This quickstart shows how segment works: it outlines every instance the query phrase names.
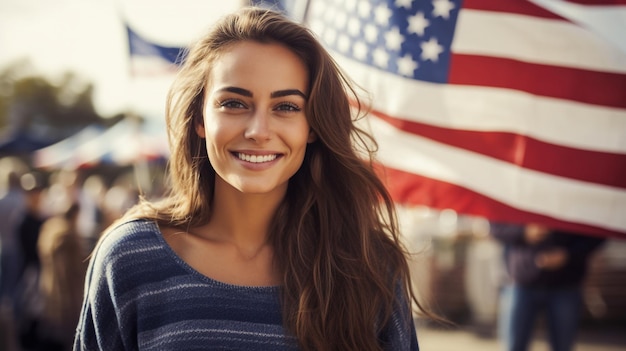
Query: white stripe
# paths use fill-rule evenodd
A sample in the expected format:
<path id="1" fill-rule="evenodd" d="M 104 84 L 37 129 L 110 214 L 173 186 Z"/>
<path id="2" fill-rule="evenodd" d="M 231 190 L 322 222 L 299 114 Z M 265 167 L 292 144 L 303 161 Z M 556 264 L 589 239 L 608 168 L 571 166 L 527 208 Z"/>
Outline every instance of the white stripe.
<path id="1" fill-rule="evenodd" d="M 479 154 L 441 144 L 407 133 L 402 132 L 376 118 L 371 118 L 370 123 L 380 147 L 378 155 L 379 161 L 393 168 L 456 184 L 522 210 L 548 215 L 562 220 L 591 225 L 612 230 L 626 231 L 626 190 L 568 179 L 520 168 Z"/>
<path id="2" fill-rule="evenodd" d="M 553 20 L 513 14 L 472 10 L 462 10 L 459 15 L 451 50 L 456 53 L 482 55 L 516 59 L 536 63 L 602 71 L 626 73 L 626 54 L 591 31 L 576 24 L 562 20 Z"/>
<path id="3" fill-rule="evenodd" d="M 155 340 L 173 337 L 180 335 L 189 334 L 196 334 L 203 335 L 210 338 L 210 334 L 218 334 L 250 336 L 256 337 L 271 338 L 285 339 L 285 334 L 273 333 L 253 332 L 241 330 L 235 330 L 211 328 L 195 328 L 197 329 L 185 330 L 178 330 L 165 333 L 155 338 Z"/>
<path id="4" fill-rule="evenodd" d="M 177 71 L 177 66 L 166 59 L 162 57 L 158 56 L 132 55 L 130 64 L 133 73 L 137 75 L 172 75 Z"/>
<path id="5" fill-rule="evenodd" d="M 180 284 L 160 289 L 154 290 L 145 291 L 138 295 L 134 296 L 130 299 L 125 302 L 123 306 L 119 307 L 120 314 L 123 314 L 127 308 L 131 305 L 135 304 L 137 301 L 142 300 L 147 297 L 166 293 L 177 290 L 184 291 L 185 289 L 196 288 L 205 288 L 207 284 L 201 284 Z M 138 250 L 134 252 L 136 253 L 142 251 L 151 251 L 149 250 Z M 157 247 L 161 250 L 162 245 Z M 123 255 L 121 255 L 115 258 L 119 258 Z M 184 294 L 179 295 L 184 297 Z"/>
<path id="6" fill-rule="evenodd" d="M 182 340 L 201 339 L 208 340 L 228 340 L 242 342 L 250 342 L 254 338 L 260 344 L 271 344 L 279 346 L 283 346 L 288 342 L 292 342 L 294 338 L 286 336 L 283 332 L 272 333 L 262 332 L 256 332 L 243 330 L 249 323 L 252 328 L 259 326 L 246 322 L 234 323 L 238 329 L 212 328 L 199 328 L 189 329 L 189 322 L 177 322 L 158 329 L 147 332 L 143 332 L 139 339 L 145 339 L 144 347 L 154 347 L 166 345 L 177 339 Z M 172 331 L 165 331 L 170 329 L 176 329 Z M 224 322 L 216 320 L 212 322 Z"/>
<path id="7" fill-rule="evenodd" d="M 135 256 L 140 253 L 143 253 L 153 251 L 158 251 L 162 249 L 162 245 L 156 244 L 150 246 L 138 248 L 138 249 L 119 251 L 116 255 L 112 255 L 110 259 L 109 265 L 114 267 L 117 266 L 116 262 L 121 259 L 127 256 Z M 115 244 L 116 242 L 114 241 L 110 244 Z M 108 250 L 111 248 L 107 248 L 107 252 Z"/>
<path id="8" fill-rule="evenodd" d="M 578 4 L 565 1 L 543 0 L 529 0 L 540 6 L 547 8 L 556 13 L 572 21 L 585 26 L 607 40 L 626 54 L 626 40 L 624 40 L 624 32 L 626 32 L 626 6 L 620 5 L 596 5 L 594 6 Z"/>
<path id="9" fill-rule="evenodd" d="M 554 144 L 577 148 L 614 153 L 626 153 L 626 110 L 540 97 L 515 90 L 472 86 L 458 86 L 446 84 L 434 84 L 405 78 L 389 73 L 373 69 L 365 65 L 336 54 L 335 58 L 353 80 L 371 94 L 371 103 L 375 109 L 395 117 L 441 127 L 479 131 L 502 131 L 525 135 Z M 410 92 L 414 98 L 408 98 L 406 92 Z"/>

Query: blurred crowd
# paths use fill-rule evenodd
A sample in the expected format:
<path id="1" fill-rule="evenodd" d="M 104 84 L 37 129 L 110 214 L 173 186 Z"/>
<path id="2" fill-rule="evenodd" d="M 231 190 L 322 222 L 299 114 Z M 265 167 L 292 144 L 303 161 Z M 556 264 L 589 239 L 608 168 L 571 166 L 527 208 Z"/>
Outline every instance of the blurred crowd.
<path id="1" fill-rule="evenodd" d="M 0 350 L 13 351 L 48 350 L 70 350 L 82 302 L 84 281 L 89 255 L 103 230 L 138 200 L 138 192 L 127 174 L 112 180 L 105 179 L 100 175 L 77 170 L 61 170 L 45 172 L 30 169 L 27 164 L 13 157 L 0 158 Z"/>

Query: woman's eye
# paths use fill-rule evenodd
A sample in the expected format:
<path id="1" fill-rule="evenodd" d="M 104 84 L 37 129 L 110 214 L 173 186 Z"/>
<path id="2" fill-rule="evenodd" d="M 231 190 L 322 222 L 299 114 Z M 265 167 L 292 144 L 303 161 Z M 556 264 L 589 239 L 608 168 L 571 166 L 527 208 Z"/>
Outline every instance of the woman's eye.
<path id="1" fill-rule="evenodd" d="M 234 109 L 245 108 L 245 106 L 241 101 L 237 100 L 226 100 L 219 103 L 219 106 L 225 108 L 230 108 Z"/>
<path id="2" fill-rule="evenodd" d="M 292 111 L 297 112 L 301 111 L 301 108 L 295 104 L 291 103 L 280 103 L 276 108 L 276 110 L 281 111 Z"/>

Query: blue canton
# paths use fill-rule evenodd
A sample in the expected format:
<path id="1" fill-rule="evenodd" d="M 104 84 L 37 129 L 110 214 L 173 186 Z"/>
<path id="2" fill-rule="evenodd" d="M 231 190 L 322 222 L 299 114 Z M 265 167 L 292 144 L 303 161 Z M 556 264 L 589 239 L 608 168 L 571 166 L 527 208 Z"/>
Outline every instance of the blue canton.
<path id="1" fill-rule="evenodd" d="M 450 49 L 461 4 L 460 0 L 442 0 L 422 1 L 400 0 L 350 0 L 346 1 L 334 0 L 320 0 L 312 2 L 311 11 L 308 17 L 311 27 L 322 39 L 329 48 L 352 59 L 391 73 L 414 79 L 437 83 L 447 83 L 451 53 Z"/>

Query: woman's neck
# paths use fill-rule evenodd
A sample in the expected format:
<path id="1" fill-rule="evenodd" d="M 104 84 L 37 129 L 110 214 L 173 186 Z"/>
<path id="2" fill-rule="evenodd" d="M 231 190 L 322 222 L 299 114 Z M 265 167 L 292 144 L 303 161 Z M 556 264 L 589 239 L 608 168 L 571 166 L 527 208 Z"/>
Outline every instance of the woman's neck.
<path id="1" fill-rule="evenodd" d="M 278 207 L 284 196 L 284 192 L 277 192 L 269 194 L 244 194 L 221 180 L 217 180 L 216 183 L 212 207 L 213 211 L 209 223 L 193 231 L 197 234 L 212 240 L 227 242 L 252 255 L 267 244 L 269 229 L 272 219 Z"/>

